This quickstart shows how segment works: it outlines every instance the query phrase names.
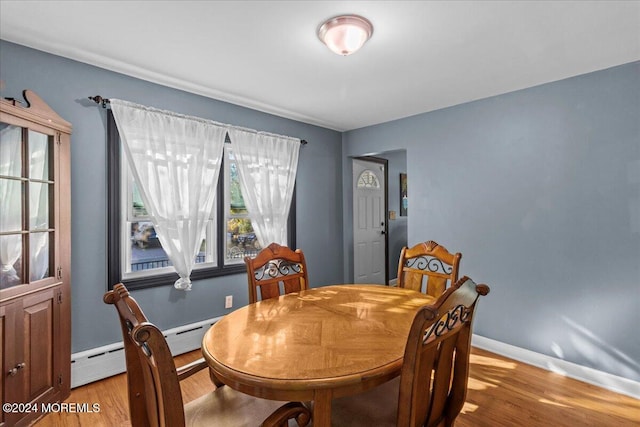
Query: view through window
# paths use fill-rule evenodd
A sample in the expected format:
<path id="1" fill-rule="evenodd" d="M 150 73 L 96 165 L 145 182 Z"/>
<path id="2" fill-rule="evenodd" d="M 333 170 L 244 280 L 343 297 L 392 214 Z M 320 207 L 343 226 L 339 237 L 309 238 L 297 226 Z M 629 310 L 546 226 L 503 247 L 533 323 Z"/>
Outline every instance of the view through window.
<path id="1" fill-rule="evenodd" d="M 261 248 L 253 228 L 242 194 L 238 173 L 238 168 L 234 158 L 231 147 L 225 147 L 224 158 L 226 185 L 225 194 L 226 248 L 225 263 L 234 263 L 243 262 L 245 256 L 254 256 L 259 252 Z"/>
<path id="2" fill-rule="evenodd" d="M 153 223 L 146 210 L 143 201 L 127 165 L 121 157 L 121 145 L 115 121 L 109 111 L 108 118 L 109 168 L 109 286 L 122 281 L 131 289 L 172 284 L 177 277 L 157 235 Z M 227 138 L 214 209 L 208 221 L 205 236 L 199 250 L 191 277 L 197 279 L 245 272 L 244 257 L 257 255 L 261 248 L 256 236 L 242 195 L 237 168 L 232 150 L 233 146 Z M 295 192 L 287 232 L 289 246 L 295 246 Z"/>

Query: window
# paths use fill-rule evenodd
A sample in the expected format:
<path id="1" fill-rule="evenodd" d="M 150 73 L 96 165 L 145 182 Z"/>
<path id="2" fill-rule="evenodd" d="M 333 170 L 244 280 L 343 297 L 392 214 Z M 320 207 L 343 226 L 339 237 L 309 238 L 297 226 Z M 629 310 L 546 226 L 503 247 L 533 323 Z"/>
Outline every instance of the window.
<path id="1" fill-rule="evenodd" d="M 124 279 L 171 273 L 171 263 L 156 234 L 153 223 L 148 215 L 136 184 L 128 167 L 121 167 L 121 206 L 126 207 L 120 211 L 121 219 L 121 242 L 130 242 L 121 246 L 121 277 Z M 207 225 L 205 237 L 202 242 L 199 252 L 196 256 L 194 269 L 213 267 L 217 265 L 215 257 L 215 244 L 207 244 L 207 242 L 215 242 L 215 216 L 212 212 Z"/>
<path id="2" fill-rule="evenodd" d="M 122 281 L 130 289 L 134 289 L 173 284 L 178 277 L 159 241 L 128 167 L 120 158 L 120 140 L 114 118 L 109 109 L 107 124 L 108 153 L 109 233 L 108 251 L 109 255 L 109 288 Z M 245 273 L 244 256 L 256 256 L 261 248 L 254 233 L 242 195 L 238 178 L 238 171 L 233 155 L 232 145 L 227 138 L 216 198 L 217 204 L 207 226 L 206 233 L 191 276 L 194 280 L 230 274 Z M 287 234 L 290 247 L 295 247 L 295 195 L 294 191 Z"/>
<path id="3" fill-rule="evenodd" d="M 260 251 L 261 247 L 254 232 L 244 201 L 241 191 L 238 175 L 238 169 L 233 154 L 232 146 L 226 145 L 224 149 L 224 153 L 223 168 L 225 180 L 225 200 L 224 207 L 226 228 L 225 249 L 225 263 L 230 264 L 244 263 L 244 256 L 254 256 Z"/>
<path id="4" fill-rule="evenodd" d="M 381 187 L 377 177 L 373 171 L 367 169 L 362 172 L 359 177 L 357 181 L 357 188 L 373 188 L 377 189 Z"/>

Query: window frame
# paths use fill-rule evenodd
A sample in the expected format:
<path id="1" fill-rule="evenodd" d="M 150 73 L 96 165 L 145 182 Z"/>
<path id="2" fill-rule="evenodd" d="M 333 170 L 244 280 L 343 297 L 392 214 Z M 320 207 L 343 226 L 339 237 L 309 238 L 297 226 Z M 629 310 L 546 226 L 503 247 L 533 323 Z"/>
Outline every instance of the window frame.
<path id="1" fill-rule="evenodd" d="M 129 290 L 143 289 L 161 286 L 171 285 L 180 277 L 174 272 L 168 273 L 152 274 L 142 277 L 123 278 L 121 274 L 122 268 L 122 240 L 121 213 L 122 205 L 121 184 L 121 172 L 120 137 L 112 111 L 107 108 L 107 222 L 107 250 L 108 262 L 107 272 L 108 280 L 107 287 L 110 291 L 116 283 L 124 283 Z M 246 266 L 244 262 L 233 264 L 225 264 L 226 224 L 225 217 L 225 166 L 223 162 L 216 190 L 215 222 L 214 226 L 216 266 L 198 268 L 194 268 L 190 276 L 193 281 L 229 275 L 246 273 Z M 288 245 L 292 248 L 296 247 L 296 184 L 293 194 L 287 227 Z M 227 134 L 225 138 L 225 143 L 231 143 Z"/>
<path id="2" fill-rule="evenodd" d="M 119 237 L 121 242 L 129 242 L 131 230 L 126 227 L 135 222 L 147 222 L 152 223 L 151 219 L 146 215 L 139 217 L 135 217 L 132 211 L 133 197 L 133 178 L 128 168 L 120 168 L 121 180 L 126 179 L 128 183 L 120 182 L 121 188 L 125 187 L 126 191 L 120 193 L 121 206 L 125 206 L 120 212 L 120 217 L 121 233 Z M 152 269 L 124 272 L 120 270 L 121 278 L 126 281 L 138 278 L 144 278 L 155 275 L 172 274 L 172 266 L 165 267 L 157 267 Z M 217 266 L 217 245 L 208 244 L 204 257 L 212 260 L 194 264 L 193 272 L 197 269 L 213 268 Z M 205 231 L 205 240 L 209 242 L 215 242 L 217 235 L 217 226 L 216 212 L 214 211 L 207 221 L 211 221 L 211 225 L 207 225 Z M 133 255 L 131 247 L 128 244 L 126 248 L 121 247 L 120 251 L 121 269 L 128 260 L 132 260 Z"/>

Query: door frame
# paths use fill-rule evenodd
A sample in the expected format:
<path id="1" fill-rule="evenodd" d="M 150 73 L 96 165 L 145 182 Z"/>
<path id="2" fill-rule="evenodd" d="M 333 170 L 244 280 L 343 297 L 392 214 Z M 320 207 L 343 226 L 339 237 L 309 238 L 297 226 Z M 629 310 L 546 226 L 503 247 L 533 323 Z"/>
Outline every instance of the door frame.
<path id="1" fill-rule="evenodd" d="M 388 189 L 388 160 L 383 158 L 372 156 L 352 156 L 351 172 L 352 170 L 351 191 L 353 192 L 356 184 L 353 178 L 353 160 L 361 160 L 380 164 L 384 166 L 384 235 L 385 251 L 384 268 L 385 286 L 389 286 L 389 271 L 388 267 L 389 261 L 389 240 L 388 236 L 389 226 L 388 214 L 389 210 Z M 352 275 L 355 276 L 355 251 L 352 243 Z M 352 208 L 352 216 L 351 221 L 352 233 L 355 233 L 353 226 L 355 218 L 355 209 Z"/>

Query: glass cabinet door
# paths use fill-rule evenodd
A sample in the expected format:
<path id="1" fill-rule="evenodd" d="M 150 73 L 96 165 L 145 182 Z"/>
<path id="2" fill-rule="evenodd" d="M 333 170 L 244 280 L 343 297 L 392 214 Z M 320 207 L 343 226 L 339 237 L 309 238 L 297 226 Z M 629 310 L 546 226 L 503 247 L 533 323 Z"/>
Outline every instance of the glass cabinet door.
<path id="1" fill-rule="evenodd" d="M 53 274 L 53 252 L 52 247 L 55 231 L 53 225 L 52 211 L 54 192 L 52 150 L 54 141 L 52 136 L 17 126 L 0 123 L 0 290 L 40 280 Z"/>

